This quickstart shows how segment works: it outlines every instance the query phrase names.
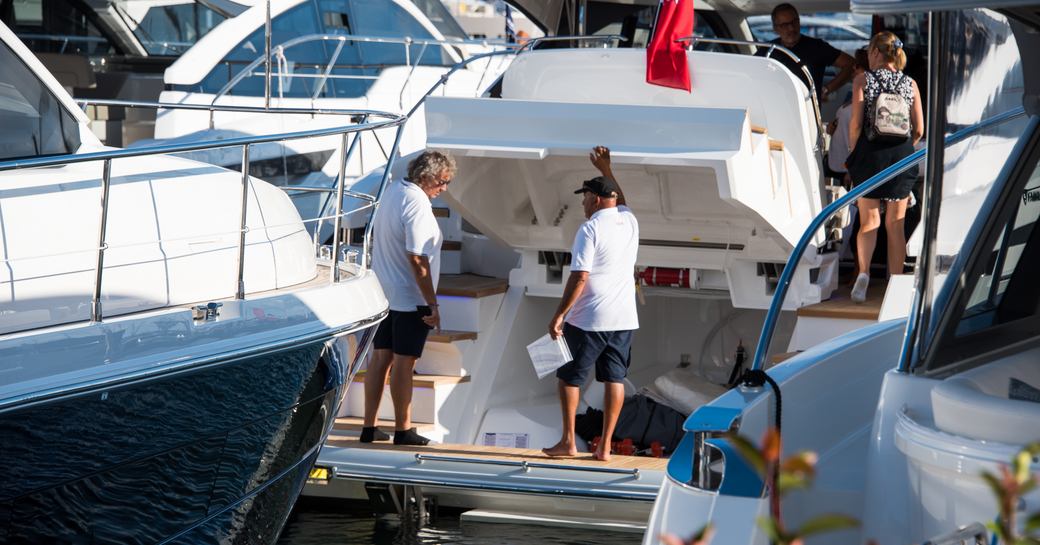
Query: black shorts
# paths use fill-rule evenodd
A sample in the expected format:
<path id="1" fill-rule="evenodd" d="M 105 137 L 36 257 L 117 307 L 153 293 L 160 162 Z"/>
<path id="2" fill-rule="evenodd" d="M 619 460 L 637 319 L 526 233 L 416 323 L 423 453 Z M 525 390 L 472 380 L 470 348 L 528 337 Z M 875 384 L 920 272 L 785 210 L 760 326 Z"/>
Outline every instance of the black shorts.
<path id="1" fill-rule="evenodd" d="M 557 370 L 556 375 L 559 379 L 572 386 L 580 386 L 585 383 L 590 369 L 595 366 L 595 379 L 600 382 L 615 383 L 624 382 L 630 362 L 632 330 L 614 331 L 586 331 L 565 322 L 563 330 L 563 335 L 574 359 Z"/>
<path id="2" fill-rule="evenodd" d="M 373 340 L 373 348 L 378 349 L 391 349 L 394 354 L 417 357 L 421 357 L 427 336 L 431 328 L 422 321 L 423 316 L 429 315 L 429 307 L 423 307 L 425 312 L 415 311 L 398 311 L 390 310 L 388 315 L 378 327 Z"/>

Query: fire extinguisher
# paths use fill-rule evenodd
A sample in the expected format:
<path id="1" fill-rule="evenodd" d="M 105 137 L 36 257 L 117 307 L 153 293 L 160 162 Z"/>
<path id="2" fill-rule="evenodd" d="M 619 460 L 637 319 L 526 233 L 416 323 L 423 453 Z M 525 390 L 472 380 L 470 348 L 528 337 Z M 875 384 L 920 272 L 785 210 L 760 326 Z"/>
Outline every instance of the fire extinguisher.
<path id="1" fill-rule="evenodd" d="M 643 284 L 647 286 L 662 287 L 671 287 L 690 288 L 695 271 L 691 269 L 681 268 L 658 267 L 652 266 L 643 269 L 638 275 Z"/>

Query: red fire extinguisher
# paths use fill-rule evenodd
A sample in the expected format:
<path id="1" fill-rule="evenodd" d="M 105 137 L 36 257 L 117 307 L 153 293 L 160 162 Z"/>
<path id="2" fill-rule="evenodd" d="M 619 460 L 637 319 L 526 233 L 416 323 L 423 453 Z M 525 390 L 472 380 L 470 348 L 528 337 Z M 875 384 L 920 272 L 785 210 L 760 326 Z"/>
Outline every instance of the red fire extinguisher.
<path id="1" fill-rule="evenodd" d="M 664 287 L 670 287 L 691 288 L 691 277 L 695 274 L 694 270 L 682 268 L 656 267 L 652 266 L 643 269 L 638 275 L 643 284 L 647 286 Z"/>

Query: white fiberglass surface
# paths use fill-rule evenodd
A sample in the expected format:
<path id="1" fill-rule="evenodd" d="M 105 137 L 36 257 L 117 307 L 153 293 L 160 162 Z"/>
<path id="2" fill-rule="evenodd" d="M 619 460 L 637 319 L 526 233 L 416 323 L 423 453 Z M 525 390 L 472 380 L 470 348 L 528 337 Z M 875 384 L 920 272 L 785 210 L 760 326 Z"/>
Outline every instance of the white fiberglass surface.
<path id="1" fill-rule="evenodd" d="M 241 175 L 182 159 L 154 156 L 113 161 L 101 302 L 106 316 L 233 296 L 237 288 L 237 254 L 242 197 Z M 0 194 L 0 264 L 0 333 L 88 319 L 96 269 L 100 208 L 83 203 L 100 203 L 100 163 L 84 163 L 60 167 L 3 173 Z M 287 194 L 265 183 L 253 179 L 247 201 L 247 226 L 244 277 L 247 292 L 266 291 L 306 282 L 316 275 L 313 246 Z"/>

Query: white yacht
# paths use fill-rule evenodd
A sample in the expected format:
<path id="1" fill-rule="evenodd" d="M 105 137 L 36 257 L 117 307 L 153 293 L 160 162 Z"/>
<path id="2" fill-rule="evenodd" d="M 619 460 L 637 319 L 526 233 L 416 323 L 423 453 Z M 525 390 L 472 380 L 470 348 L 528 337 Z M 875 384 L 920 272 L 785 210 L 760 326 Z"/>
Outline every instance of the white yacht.
<path id="1" fill-rule="evenodd" d="M 755 338 L 785 270 L 788 291 L 776 346 L 792 354 L 879 320 L 883 290 L 875 288 L 867 305 L 853 305 L 837 287 L 839 221 L 806 234 L 807 251 L 791 266 L 787 260 L 813 218 L 830 203 L 832 192 L 820 175 L 821 133 L 815 94 L 774 58 L 750 54 L 768 45 L 709 37 L 728 34 L 726 21 L 743 21 L 729 4 L 716 11 L 698 6 L 697 45 L 687 58 L 693 75 L 692 93 L 645 84 L 645 50 L 641 47 L 601 47 L 614 41 L 606 32 L 621 25 L 601 21 L 600 34 L 541 42 L 572 47 L 523 50 L 503 75 L 498 94 L 473 98 L 431 96 L 425 103 L 427 147 L 452 153 L 460 171 L 443 196 L 442 228 L 463 274 L 442 276 L 439 299 L 445 333 L 432 336 L 416 369 L 413 416 L 440 445 L 418 449 L 358 443 L 349 435 L 363 415 L 359 382 L 317 464 L 335 476 L 304 489 L 309 494 L 354 497 L 434 497 L 440 504 L 470 508 L 463 518 L 591 525 L 642 532 L 666 472 L 667 458 L 621 455 L 607 465 L 590 459 L 550 460 L 539 451 L 559 440 L 560 418 L 555 379 L 537 380 L 524 347 L 545 333 L 569 272 L 569 249 L 584 215 L 573 190 L 594 173 L 587 156 L 593 145 L 609 146 L 616 174 L 639 221 L 642 236 L 637 265 L 644 302 L 639 306 L 640 330 L 635 334 L 627 394 L 686 415 L 722 394 L 739 371 L 740 353 L 756 349 Z M 618 435 L 651 454 L 653 444 L 636 424 Z M 579 414 L 598 408 L 602 395 L 594 383 L 583 395 Z M 627 24 L 623 44 L 645 43 L 646 29 Z M 637 21 L 654 7 L 624 4 L 615 8 Z M 389 423 L 393 411 L 387 395 L 379 416 Z M 769 10 L 763 2 L 747 9 Z"/>
<path id="2" fill-rule="evenodd" d="M 158 114 L 154 138 L 169 142 L 188 141 L 199 138 L 225 138 L 281 130 L 328 126 L 341 122 L 336 116 L 324 115 L 321 110 L 357 108 L 406 113 L 436 85 L 438 95 L 477 96 L 494 81 L 509 62 L 509 55 L 494 56 L 453 71 L 443 85 L 437 85 L 453 66 L 467 58 L 494 49 L 485 42 L 467 41 L 465 34 L 441 3 L 414 0 L 275 0 L 257 3 L 236 18 L 225 21 L 186 52 L 164 73 L 166 88 L 159 101 L 174 104 L 269 107 L 270 113 L 210 112 L 175 109 Z M 339 161 L 335 138 L 257 147 L 252 174 L 280 186 L 299 189 L 292 194 L 303 215 L 311 217 L 331 207 L 326 193 L 307 189 L 328 188 L 337 175 Z M 384 165 L 394 144 L 394 131 L 376 131 L 365 135 L 347 164 L 351 180 Z M 405 155 L 424 147 L 425 130 L 420 109 L 397 145 Z M 213 164 L 232 167 L 240 161 L 233 152 L 192 155 Z M 301 109 L 318 114 L 289 115 L 285 109 Z"/>
<path id="3" fill-rule="evenodd" d="M 1038 7 L 1035 3 L 991 1 L 948 2 L 853 0 L 853 8 L 864 13 L 928 23 L 929 87 L 943 94 L 928 101 L 927 153 L 921 152 L 884 171 L 830 207 L 813 225 L 903 169 L 926 161 L 924 218 L 910 246 L 918 255 L 916 278 L 892 282 L 888 295 L 912 302 L 910 314 L 860 329 L 795 356 L 767 372 L 777 387 L 741 386 L 697 410 L 685 424 L 683 446 L 671 459 L 643 543 L 656 544 L 662 532 L 687 539 L 710 522 L 720 543 L 770 543 L 769 535 L 755 520 L 770 516 L 776 487 L 744 461 L 723 434 L 737 433 L 757 443 L 769 427 L 780 429 L 783 458 L 804 450 L 817 453 L 814 486 L 787 496 L 778 504 L 789 530 L 824 514 L 845 515 L 861 522 L 858 528 L 814 534 L 812 543 L 996 543 L 984 525 L 1000 515 L 997 499 L 980 474 L 994 472 L 1040 435 L 1038 344 L 1036 269 L 1038 263 L 1037 210 L 1038 165 L 1040 45 Z M 761 370 L 784 292 L 777 290 L 753 365 Z M 1037 511 L 1035 490 L 1012 507 L 1023 520 Z M 793 269 L 802 246 L 786 266 Z M 1025 466 L 1036 471 L 1035 456 Z"/>
<path id="4" fill-rule="evenodd" d="M 347 385 L 366 353 L 374 328 L 387 312 L 387 302 L 374 275 L 360 264 L 338 260 L 339 251 L 324 252 L 330 259 L 320 259 L 297 211 L 284 191 L 246 174 L 164 154 L 234 144 L 247 159 L 251 145 L 274 139 L 340 135 L 344 142 L 360 131 L 402 125 L 403 117 L 375 112 L 342 112 L 340 127 L 300 134 L 269 134 L 241 140 L 125 150 L 103 147 L 87 126 L 87 119 L 56 80 L 5 25 L 0 24 L 0 354 L 0 539 L 12 543 L 103 542 L 274 542 L 331 426 Z M 365 126 L 348 122 L 358 115 L 368 116 Z"/>

